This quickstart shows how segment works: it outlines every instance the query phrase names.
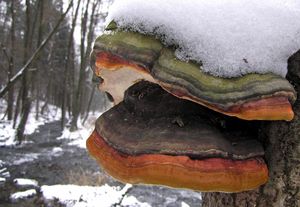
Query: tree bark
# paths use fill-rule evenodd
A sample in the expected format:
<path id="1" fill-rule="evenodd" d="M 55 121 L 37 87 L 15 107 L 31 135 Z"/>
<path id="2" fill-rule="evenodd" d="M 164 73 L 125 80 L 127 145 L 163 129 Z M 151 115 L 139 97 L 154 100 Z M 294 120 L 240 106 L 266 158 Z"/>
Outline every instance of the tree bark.
<path id="1" fill-rule="evenodd" d="M 86 67 L 86 50 L 85 45 L 87 33 L 88 12 L 89 5 L 91 0 L 87 0 L 86 2 L 85 9 L 81 21 L 81 35 L 80 56 L 80 63 L 79 78 L 77 88 L 77 90 L 75 90 L 75 97 L 73 105 L 73 113 L 71 124 L 71 130 L 73 131 L 77 129 L 77 123 L 80 113 L 82 109 L 82 96 L 85 85 L 84 85 L 86 77 L 86 71 L 85 73 Z"/>
<path id="2" fill-rule="evenodd" d="M 39 113 L 40 95 L 40 84 L 39 75 L 39 71 L 38 69 L 33 73 L 32 84 L 32 91 L 36 90 L 35 91 L 35 102 L 36 100 L 35 110 L 36 116 L 35 114 L 35 118 L 37 121 L 39 117 Z M 44 10 L 44 0 L 39 0 L 38 3 L 37 7 L 39 12 L 35 13 L 38 15 L 36 15 L 39 23 L 38 24 L 38 38 L 36 48 L 38 48 L 42 41 L 43 33 L 43 28 Z M 36 61 L 35 62 L 36 68 L 37 68 L 41 67 L 41 63 L 40 65 L 41 60 L 40 56 L 38 56 Z"/>
<path id="3" fill-rule="evenodd" d="M 68 48 L 65 63 L 64 73 L 63 82 L 62 101 L 61 109 L 62 114 L 61 115 L 61 128 L 63 129 L 65 125 L 66 106 L 67 98 L 69 96 L 65 95 L 69 92 L 68 89 L 68 77 L 69 75 L 70 61 L 75 61 L 73 60 L 71 55 L 73 46 L 74 38 L 74 33 L 76 25 L 77 18 L 79 10 L 80 4 L 81 4 L 81 0 L 78 0 L 74 16 L 73 17 L 70 34 L 69 33 L 69 38 L 67 48 Z"/>
<path id="4" fill-rule="evenodd" d="M 30 112 L 31 104 L 31 100 L 25 100 L 24 102 L 20 121 L 16 131 L 17 144 L 21 144 L 23 142 L 24 138 L 24 133 L 27 120 Z M 26 98 L 29 99 L 29 97 Z"/>
<path id="5" fill-rule="evenodd" d="M 268 183 L 258 189 L 252 191 L 234 194 L 216 193 L 203 193 L 203 207 L 287 207 L 296 207 L 300 206 L 300 50 L 290 58 L 288 62 L 288 73 L 287 78 L 294 86 L 298 94 L 298 98 L 294 106 L 295 117 L 293 121 L 289 122 L 280 121 L 274 122 L 263 122 L 260 129 L 261 133 L 259 138 L 264 145 L 266 153 L 265 158 L 269 168 L 269 179 Z"/>
<path id="6" fill-rule="evenodd" d="M 11 1 L 10 9 L 11 13 L 11 29 L 10 33 L 11 43 L 11 48 L 9 65 L 8 72 L 8 79 L 9 81 L 12 77 L 14 72 L 14 59 L 15 41 L 15 10 L 14 12 L 15 7 L 14 5 L 14 1 Z M 14 95 L 14 87 L 11 87 L 8 93 L 7 110 L 8 120 L 12 120 L 13 116 Z"/>
<path id="7" fill-rule="evenodd" d="M 93 100 L 94 95 L 96 87 L 96 85 L 94 85 L 92 89 L 88 103 L 88 104 L 85 116 L 83 120 L 82 125 L 84 125 L 89 115 L 90 107 L 91 109 L 91 104 Z"/>
<path id="8" fill-rule="evenodd" d="M 22 81 L 22 87 L 19 89 L 23 92 L 21 92 L 22 101 L 21 118 L 17 128 L 17 132 L 16 136 L 18 143 L 22 142 L 24 138 L 24 133 L 25 127 L 30 110 L 31 100 L 29 90 L 29 74 L 27 69 L 25 72 L 24 70 L 24 75 Z M 34 25 L 31 25 L 31 4 L 30 0 L 26 0 L 25 4 L 26 6 L 26 23 L 24 35 L 24 52 L 23 61 L 25 65 L 27 60 L 29 54 L 31 50 L 32 34 L 30 34 L 31 28 Z"/>

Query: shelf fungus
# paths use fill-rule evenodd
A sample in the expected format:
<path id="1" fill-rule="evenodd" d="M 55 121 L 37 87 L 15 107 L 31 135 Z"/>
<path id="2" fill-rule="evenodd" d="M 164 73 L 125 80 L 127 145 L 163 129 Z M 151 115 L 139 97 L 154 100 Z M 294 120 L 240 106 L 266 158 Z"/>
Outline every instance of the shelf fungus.
<path id="1" fill-rule="evenodd" d="M 202 72 L 200 64 L 192 62 L 185 62 L 176 58 L 173 49 L 165 47 L 160 41 L 151 36 L 129 31 L 113 30 L 102 35 L 96 40 L 91 57 L 91 65 L 96 76 L 101 78 L 100 89 L 109 93 L 115 103 L 114 107 L 100 116 L 97 121 L 95 130 L 87 141 L 87 147 L 90 153 L 102 166 L 108 173 L 117 179 L 125 182 L 164 185 L 177 188 L 185 188 L 203 191 L 226 192 L 239 192 L 254 189 L 267 182 L 268 178 L 268 169 L 264 159 L 264 150 L 259 140 L 258 120 L 280 120 L 291 121 L 294 116 L 292 105 L 296 98 L 296 92 L 290 83 L 280 76 L 273 74 L 249 74 L 235 78 L 221 78 Z"/>
<path id="2" fill-rule="evenodd" d="M 154 184 L 165 185 L 178 188 L 186 188 L 203 191 L 238 192 L 253 189 L 265 183 L 268 178 L 268 169 L 263 159 L 264 151 L 259 142 L 243 130 L 232 133 L 230 125 L 236 125 L 236 119 L 226 118 L 221 115 L 192 102 L 176 98 L 152 83 L 142 81 L 132 86 L 126 91 L 125 100 L 102 115 L 96 122 L 96 129 L 87 142 L 88 150 L 99 162 L 110 175 L 124 182 Z M 225 131 L 219 123 L 221 119 L 229 125 Z M 238 124 L 249 124 L 244 122 Z M 178 123 L 178 119 L 183 123 Z"/>
<path id="3" fill-rule="evenodd" d="M 293 104 L 296 98 L 296 93 L 292 85 L 285 79 L 280 76 L 271 73 L 265 74 L 249 74 L 236 78 L 223 78 L 210 75 L 201 71 L 199 65 L 195 63 L 181 61 L 176 58 L 172 50 L 164 47 L 159 41 L 153 37 L 133 32 L 118 31 L 102 35 L 96 40 L 92 57 L 92 66 L 96 75 L 101 77 L 104 81 L 101 85 L 101 90 L 106 91 L 112 95 L 116 104 L 122 101 L 124 96 L 124 91 L 130 86 L 137 82 L 144 80 L 159 84 L 163 88 L 170 93 L 178 97 L 192 101 L 229 116 L 233 116 L 247 120 L 284 120 L 289 121 L 293 119 L 294 115 L 291 104 Z"/>

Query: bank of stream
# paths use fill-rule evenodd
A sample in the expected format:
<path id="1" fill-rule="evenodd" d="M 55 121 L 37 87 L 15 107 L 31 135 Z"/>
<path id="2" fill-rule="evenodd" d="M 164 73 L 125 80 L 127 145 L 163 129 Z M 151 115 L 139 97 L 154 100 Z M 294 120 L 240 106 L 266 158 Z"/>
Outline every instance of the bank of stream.
<path id="1" fill-rule="evenodd" d="M 9 172 L 10 176 L 6 178 L 6 181 L 0 185 L 0 206 L 21 206 L 35 206 L 66 206 L 58 200 L 55 199 L 50 202 L 44 199 L 40 186 L 47 185 L 67 184 L 100 186 L 106 184 L 110 186 L 120 186 L 117 188 L 123 188 L 124 184 L 116 181 L 101 171 L 100 167 L 97 164 L 88 154 L 86 150 L 75 145 L 70 145 L 70 140 L 66 139 L 57 139 L 63 134 L 60 128 L 59 121 L 54 121 L 41 126 L 32 134 L 27 136 L 27 143 L 20 145 L 22 146 L 4 147 L 0 148 L 0 160 L 2 160 L 2 169 Z M 201 194 L 191 191 L 179 190 L 156 186 L 147 186 L 140 185 L 130 187 L 125 196 L 134 196 L 139 202 L 153 206 L 166 206 L 170 207 L 191 206 L 201 206 Z M 36 180 L 39 184 L 35 187 L 37 194 L 28 198 L 12 201 L 11 196 L 13 193 L 26 190 L 33 187 L 17 186 L 14 182 L 14 178 L 27 178 Z M 122 200 L 118 200 L 113 206 L 131 206 L 126 204 L 122 205 Z M 98 206 L 102 206 L 100 202 Z M 135 206 L 139 206 L 137 203 Z"/>

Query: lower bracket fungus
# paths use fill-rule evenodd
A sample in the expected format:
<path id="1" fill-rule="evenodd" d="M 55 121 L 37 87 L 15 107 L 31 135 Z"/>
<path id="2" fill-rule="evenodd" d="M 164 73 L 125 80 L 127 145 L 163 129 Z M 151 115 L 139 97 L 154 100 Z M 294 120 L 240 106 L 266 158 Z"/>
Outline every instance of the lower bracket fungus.
<path id="1" fill-rule="evenodd" d="M 220 123 L 232 125 L 238 120 L 231 118 L 227 118 L 220 114 L 211 111 L 194 103 L 179 99 L 169 94 L 156 85 L 142 81 L 127 89 L 124 101 L 103 114 L 97 121 L 95 130 L 87 142 L 87 146 L 90 152 L 99 162 L 110 175 L 124 182 L 166 185 L 171 187 L 186 188 L 203 191 L 238 192 L 253 189 L 265 183 L 268 178 L 268 169 L 263 159 L 264 151 L 260 143 L 253 138 L 256 132 L 248 136 L 244 131 L 237 130 L 232 134 L 229 126 L 227 130 Z M 174 121 L 178 116 L 184 124 L 179 124 Z M 242 124 L 250 128 L 245 120 Z"/>

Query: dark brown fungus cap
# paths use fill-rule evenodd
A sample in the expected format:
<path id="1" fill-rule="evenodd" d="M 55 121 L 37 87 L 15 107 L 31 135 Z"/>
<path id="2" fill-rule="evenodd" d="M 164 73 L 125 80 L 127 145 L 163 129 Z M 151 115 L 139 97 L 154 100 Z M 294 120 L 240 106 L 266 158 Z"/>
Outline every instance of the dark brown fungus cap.
<path id="1" fill-rule="evenodd" d="M 109 174 L 122 181 L 132 183 L 160 184 L 180 188 L 187 188 L 204 191 L 238 192 L 255 188 L 265 183 L 268 178 L 268 169 L 261 156 L 265 155 L 262 147 L 254 138 L 255 134 L 247 133 L 241 130 L 231 134 L 230 125 L 228 131 L 222 128 L 217 120 L 223 119 L 220 115 L 192 102 L 176 98 L 163 90 L 158 86 L 151 83 L 142 81 L 129 88 L 126 92 L 125 100 L 105 113 L 98 119 L 95 131 L 88 140 L 87 145 L 90 152 Z M 232 118 L 225 118 L 226 125 L 234 124 L 236 120 Z M 247 121 L 240 124 L 248 125 Z"/>
<path id="2" fill-rule="evenodd" d="M 125 96 L 125 100 L 99 117 L 96 123 L 96 130 L 105 140 L 108 144 L 117 150 L 128 155 L 151 154 L 186 155 L 197 158 L 217 157 L 237 159 L 245 159 L 264 155 L 264 151 L 260 143 L 245 133 L 241 132 L 237 134 L 226 133 L 225 131 L 220 131 L 213 121 L 221 118 L 203 107 L 191 102 L 179 99 L 164 91 L 159 86 L 146 82 L 139 82 L 128 89 Z"/>

